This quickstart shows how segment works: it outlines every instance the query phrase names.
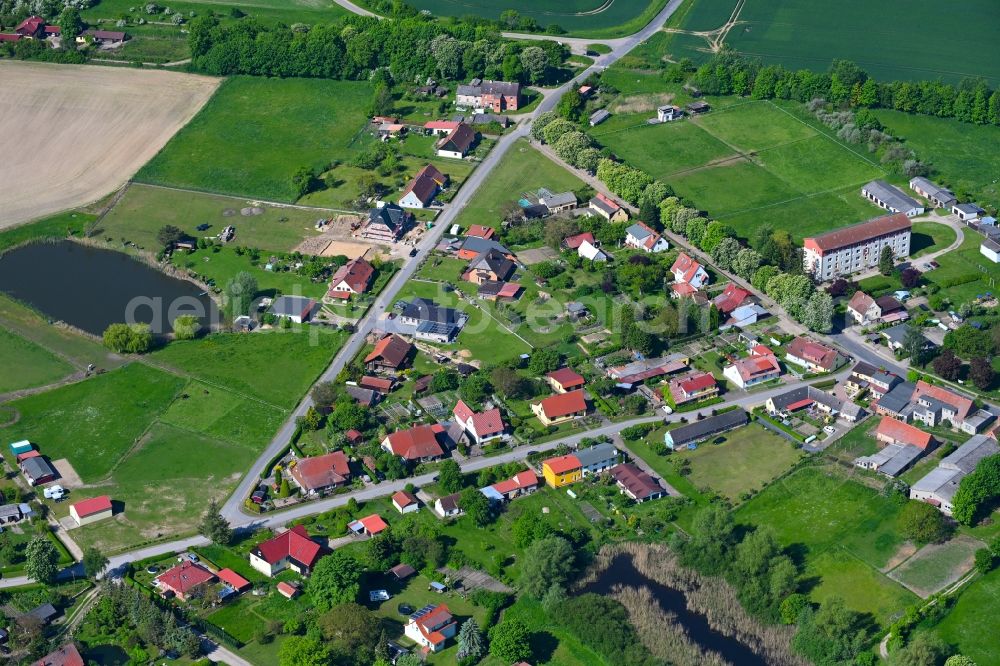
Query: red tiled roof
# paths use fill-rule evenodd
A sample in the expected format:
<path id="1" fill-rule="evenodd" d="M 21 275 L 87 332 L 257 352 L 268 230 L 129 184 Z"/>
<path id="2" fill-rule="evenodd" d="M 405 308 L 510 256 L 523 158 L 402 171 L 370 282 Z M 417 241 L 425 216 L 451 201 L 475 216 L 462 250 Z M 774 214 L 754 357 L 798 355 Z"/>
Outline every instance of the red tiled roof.
<path id="1" fill-rule="evenodd" d="M 551 372 L 545 376 L 554 381 L 564 388 L 571 389 L 585 384 L 585 379 L 578 373 L 570 367 L 563 367 Z"/>
<path id="2" fill-rule="evenodd" d="M 761 375 L 765 375 L 774 372 L 780 372 L 780 366 L 776 358 L 772 355 L 757 355 L 739 359 L 733 363 L 744 382 Z"/>
<path id="3" fill-rule="evenodd" d="M 358 257 L 341 266 L 334 274 L 331 279 L 330 286 L 330 292 L 334 292 L 336 286 L 345 281 L 354 293 L 364 293 L 368 289 L 375 272 L 374 267 L 366 260 L 362 257 Z"/>
<path id="4" fill-rule="evenodd" d="M 386 440 L 393 454 L 398 455 L 409 460 L 414 460 L 429 457 L 441 456 L 445 453 L 437 440 L 433 427 L 427 425 L 420 425 L 409 429 L 395 432 L 387 436 Z"/>
<path id="5" fill-rule="evenodd" d="M 644 499 L 655 493 L 663 492 L 662 487 L 650 475 L 633 464 L 625 463 L 614 466 L 610 471 L 611 476 L 638 499 Z"/>
<path id="6" fill-rule="evenodd" d="M 470 226 L 465 236 L 477 237 L 489 240 L 496 234 L 493 228 L 475 224 Z"/>
<path id="7" fill-rule="evenodd" d="M 519 489 L 524 489 L 536 487 L 539 483 L 537 475 L 531 470 L 526 470 L 516 474 L 510 478 L 490 486 L 499 493 L 505 495 Z"/>
<path id="8" fill-rule="evenodd" d="M 694 277 L 702 265 L 689 256 L 687 253 L 681 252 L 671 267 L 671 271 L 679 281 L 686 283 L 690 282 Z"/>
<path id="9" fill-rule="evenodd" d="M 857 244 L 882 236 L 888 235 L 911 229 L 913 224 L 904 212 L 895 214 L 883 216 L 871 220 L 832 231 L 818 236 L 804 239 L 804 246 L 821 254 Z"/>
<path id="10" fill-rule="evenodd" d="M 242 591 L 247 588 L 252 584 L 246 579 L 231 569 L 225 568 L 218 571 L 217 575 L 220 580 L 238 591 Z"/>
<path id="11" fill-rule="evenodd" d="M 355 442 L 363 437 L 362 433 L 355 429 L 351 429 L 347 431 L 346 430 L 345 435 L 346 439 L 350 442 Z"/>
<path id="12" fill-rule="evenodd" d="M 750 351 L 752 355 L 774 355 L 773 351 L 767 346 L 762 344 L 756 344 Z"/>
<path id="13" fill-rule="evenodd" d="M 109 496 L 104 495 L 80 501 L 72 506 L 79 517 L 82 518 L 112 509 L 112 504 Z"/>
<path id="14" fill-rule="evenodd" d="M 22 461 L 30 458 L 41 457 L 41 453 L 37 450 L 34 449 L 23 453 L 17 454 L 16 459 L 18 463 Z"/>
<path id="15" fill-rule="evenodd" d="M 498 297 L 503 298 L 512 298 L 516 296 L 522 288 L 521 284 L 512 282 L 508 282 L 502 286 L 497 294 Z"/>
<path id="16" fill-rule="evenodd" d="M 429 121 L 425 123 L 424 128 L 434 130 L 454 130 L 460 123 L 457 121 L 445 121 L 439 120 L 437 121 Z"/>
<path id="17" fill-rule="evenodd" d="M 480 413 L 475 412 L 463 401 L 459 399 L 453 411 L 454 417 L 464 425 L 471 420 L 472 424 L 472 429 L 477 436 L 481 437 L 498 433 L 503 432 L 506 426 L 503 421 L 501 412 L 497 407 Z"/>
<path id="18" fill-rule="evenodd" d="M 190 561 L 186 561 L 181 564 L 172 568 L 155 578 L 161 587 L 172 591 L 179 595 L 184 596 L 193 588 L 211 581 L 215 579 L 215 575 L 200 565 Z"/>
<path id="19" fill-rule="evenodd" d="M 597 199 L 608 205 L 617 209 L 622 208 L 619 204 L 609 197 L 602 193 L 598 192 L 595 197 Z"/>
<path id="20" fill-rule="evenodd" d="M 926 449 L 929 445 L 932 439 L 931 435 L 911 425 L 902 422 L 888 416 L 883 416 L 876 430 L 876 435 L 880 435 L 891 439 L 895 442 L 913 445 L 921 449 Z"/>
<path id="21" fill-rule="evenodd" d="M 688 296 L 697 292 L 697 290 L 693 286 L 686 282 L 682 282 L 671 285 L 671 289 L 680 296 Z"/>
<path id="22" fill-rule="evenodd" d="M 975 404 L 972 400 L 941 387 L 929 384 L 920 379 L 916 384 L 916 389 L 912 398 L 915 400 L 924 395 L 928 396 L 953 407 L 957 413 L 955 417 L 959 420 L 964 420 Z"/>
<path id="23" fill-rule="evenodd" d="M 802 337 L 797 337 L 789 344 L 787 352 L 790 355 L 805 360 L 826 370 L 832 369 L 835 364 L 838 355 L 837 351 L 808 338 Z"/>
<path id="24" fill-rule="evenodd" d="M 716 385 L 716 381 L 713 375 L 706 373 L 700 373 L 679 382 L 679 386 L 685 393 L 690 394 L 696 393 L 704 390 Z"/>
<path id="25" fill-rule="evenodd" d="M 788 411 L 796 411 L 803 408 L 813 404 L 813 400 L 809 398 L 807 398 L 794 402 L 788 405 L 786 409 Z"/>
<path id="26" fill-rule="evenodd" d="M 85 666 L 85 663 L 76 646 L 72 643 L 68 643 L 37 661 L 33 662 L 32 666 Z"/>
<path id="27" fill-rule="evenodd" d="M 389 334 L 381 339 L 377 342 L 373 351 L 366 356 L 364 362 L 369 363 L 375 360 L 380 359 L 393 367 L 398 368 L 405 361 L 412 350 L 413 346 L 403 338 L 395 334 Z"/>
<path id="28" fill-rule="evenodd" d="M 336 451 L 324 455 L 300 459 L 292 469 L 291 473 L 294 479 L 307 491 L 344 483 L 350 476 L 350 469 L 346 456 L 343 451 Z"/>
<path id="29" fill-rule="evenodd" d="M 543 461 L 543 466 L 547 466 L 554 474 L 563 474 L 582 467 L 582 465 L 579 460 L 575 455 L 569 454 L 562 456 L 556 457 Z"/>
<path id="30" fill-rule="evenodd" d="M 559 394 L 546 398 L 541 401 L 541 408 L 546 417 L 550 419 L 557 418 L 565 416 L 586 410 L 586 403 L 583 390 L 576 390 L 570 392 Z"/>
<path id="31" fill-rule="evenodd" d="M 397 491 L 391 498 L 394 504 L 401 508 L 404 508 L 408 506 L 418 504 L 419 502 L 417 497 L 411 493 L 404 491 Z"/>
<path id="32" fill-rule="evenodd" d="M 388 528 L 388 524 L 377 514 L 372 514 L 356 521 L 363 526 L 366 532 L 372 535 L 378 534 Z"/>
<path id="33" fill-rule="evenodd" d="M 381 393 L 390 393 L 394 384 L 394 380 L 387 378 L 383 378 L 371 376 L 363 376 L 358 384 L 360 387 L 380 392 Z"/>
<path id="34" fill-rule="evenodd" d="M 18 34 L 14 34 L 0 33 L 0 42 L 14 42 L 18 41 L 22 39 L 22 35 Z"/>
<path id="35" fill-rule="evenodd" d="M 15 29 L 15 33 L 23 35 L 34 36 L 45 25 L 45 21 L 42 17 L 35 15 L 28 17 L 18 24 Z"/>
<path id="36" fill-rule="evenodd" d="M 310 539 L 306 528 L 301 525 L 296 525 L 282 534 L 260 543 L 254 550 L 259 557 L 273 566 L 285 558 L 291 558 L 311 568 L 318 558 L 321 550 L 320 545 Z"/>
<path id="37" fill-rule="evenodd" d="M 718 310 L 724 314 L 728 314 L 741 305 L 750 295 L 749 291 L 738 286 L 734 283 L 728 283 L 721 294 L 715 297 L 713 301 Z"/>
<path id="38" fill-rule="evenodd" d="M 569 249 L 577 249 L 585 241 L 591 244 L 595 244 L 595 238 L 591 232 L 585 232 L 576 235 L 570 236 L 564 239 L 563 244 Z"/>
<path id="39" fill-rule="evenodd" d="M 277 591 L 287 598 L 292 598 L 299 592 L 299 588 L 285 581 L 280 581 L 276 587 Z"/>
<path id="40" fill-rule="evenodd" d="M 441 627 L 447 626 L 453 622 L 453 618 L 448 607 L 444 604 L 440 604 L 432 610 L 413 621 L 424 636 L 433 643 L 437 644 L 446 640 L 442 634 L 438 631 Z"/>

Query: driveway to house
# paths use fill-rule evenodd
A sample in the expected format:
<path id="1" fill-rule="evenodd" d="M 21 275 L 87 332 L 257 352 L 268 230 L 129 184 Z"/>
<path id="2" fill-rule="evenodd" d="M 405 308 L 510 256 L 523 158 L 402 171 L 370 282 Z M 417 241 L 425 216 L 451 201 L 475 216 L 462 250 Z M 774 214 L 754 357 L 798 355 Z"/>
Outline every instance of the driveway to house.
<path id="1" fill-rule="evenodd" d="M 904 266 L 917 268 L 937 259 L 947 253 L 958 249 L 964 241 L 966 226 L 955 215 L 939 215 L 936 210 L 915 219 L 914 221 L 936 223 L 952 228 L 956 233 L 956 239 L 946 247 L 916 258 L 911 259 L 903 263 Z M 855 282 L 880 275 L 878 268 L 874 268 L 850 277 Z"/>

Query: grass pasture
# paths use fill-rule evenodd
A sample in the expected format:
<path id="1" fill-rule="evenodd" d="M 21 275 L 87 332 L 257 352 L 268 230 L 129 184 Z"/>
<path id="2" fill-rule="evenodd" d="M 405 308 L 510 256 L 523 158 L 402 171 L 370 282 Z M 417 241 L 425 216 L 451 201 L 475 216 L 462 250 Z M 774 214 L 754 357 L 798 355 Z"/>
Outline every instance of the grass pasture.
<path id="1" fill-rule="evenodd" d="M 774 478 L 787 470 L 802 457 L 802 453 L 793 447 L 790 442 L 756 424 L 752 424 L 727 434 L 723 443 L 717 444 L 709 442 L 703 444 L 693 451 L 682 451 L 675 454 L 678 459 L 690 461 L 691 471 L 687 478 L 699 488 L 711 488 L 731 501 L 737 501 L 743 493 L 760 490 Z"/>
<path id="2" fill-rule="evenodd" d="M 0 366 L 4 369 L 0 377 L 0 393 L 41 386 L 57 381 L 68 375 L 73 369 L 69 364 L 42 347 L 4 328 L 0 328 Z"/>
<path id="3" fill-rule="evenodd" d="M 832 594 L 841 595 L 850 607 L 862 612 L 870 612 L 882 623 L 916 599 L 915 595 L 880 573 L 903 543 L 896 530 L 896 519 L 902 506 L 853 480 L 833 465 L 821 467 L 805 467 L 773 484 L 736 511 L 738 521 L 771 528 L 781 543 L 789 547 L 804 563 L 806 572 L 819 578 L 809 594 L 818 601 Z"/>
<path id="4" fill-rule="evenodd" d="M 936 172 L 933 179 L 954 190 L 962 200 L 973 199 L 984 205 L 1000 206 L 1000 184 L 996 175 L 1000 172 L 1000 127 L 965 123 L 949 118 L 940 118 L 888 110 L 875 110 L 877 118 L 895 134 L 905 139 L 906 145 L 917 153 L 920 159 L 931 164 Z"/>
<path id="5" fill-rule="evenodd" d="M 584 184 L 577 177 L 530 146 L 527 141 L 520 140 L 512 146 L 486 181 L 477 191 L 476 195 L 466 206 L 453 222 L 466 229 L 473 224 L 495 226 L 500 222 L 502 209 L 507 204 L 518 199 L 522 192 L 543 187 L 555 192 L 581 189 Z"/>
<path id="6" fill-rule="evenodd" d="M 610 4 L 602 0 L 542 0 L 538 2 L 523 0 L 485 0 L 475 3 L 459 2 L 455 0 L 414 0 L 413 6 L 439 16 L 458 16 L 473 15 L 497 19 L 504 10 L 515 10 L 522 16 L 533 18 L 543 27 L 554 24 L 561 27 L 572 35 L 599 38 L 610 38 L 628 35 L 638 31 L 648 23 L 665 5 L 666 0 L 618 0 Z"/>
<path id="7" fill-rule="evenodd" d="M 968 656 L 980 665 L 993 665 L 1000 664 L 1000 641 L 994 640 L 1000 633 L 1000 569 L 995 569 L 988 574 L 977 579 L 962 592 L 950 613 L 933 631 L 946 642 L 956 647 L 958 652 Z"/>
<path id="8" fill-rule="evenodd" d="M 926 598 L 957 581 L 973 567 L 975 550 L 986 546 L 981 542 L 968 536 L 959 536 L 943 544 L 931 544 L 926 546 L 893 570 L 888 575 L 921 597 Z"/>
<path id="9" fill-rule="evenodd" d="M 732 225 L 741 236 L 749 237 L 757 225 L 768 223 L 788 230 L 798 239 L 813 233 L 875 217 L 879 211 L 858 195 L 861 184 L 885 174 L 870 159 L 779 105 L 769 102 L 735 102 L 725 99 L 705 116 L 662 125 L 645 125 L 645 113 L 616 117 L 590 131 L 593 137 L 624 160 L 672 186 L 676 192 L 708 210 L 710 216 Z"/>
<path id="10" fill-rule="evenodd" d="M 804 68 L 825 72 L 833 58 L 851 59 L 880 80 L 943 80 L 957 82 L 964 77 L 983 77 L 995 84 L 1000 78 L 1000 53 L 980 54 L 940 35 L 962 33 L 978 43 L 996 43 L 1000 36 L 1000 16 L 992 0 L 960 0 L 950 5 L 946 15 L 939 15 L 938 7 L 930 3 L 913 5 L 896 2 L 880 6 L 881 15 L 891 19 L 891 29 L 887 29 L 885 21 L 873 20 L 871 4 L 858 0 L 817 5 L 809 0 L 747 0 L 739 11 L 738 22 L 727 35 L 725 42 L 735 50 L 768 63 L 779 63 L 792 70 Z M 694 5 L 684 16 L 678 27 L 692 31 L 712 31 L 726 25 L 738 4 L 735 0 L 695 0 Z M 699 61 L 706 59 L 707 40 L 695 36 L 679 35 L 688 38 L 674 43 L 672 55 L 676 59 L 687 56 Z M 915 53 L 911 42 L 915 35 L 922 35 L 921 44 L 926 46 Z"/>
<path id="11" fill-rule="evenodd" d="M 234 77 L 227 80 L 197 116 L 162 149 L 135 177 L 141 182 L 289 202 L 297 197 L 291 178 L 297 169 L 304 166 L 323 170 L 332 161 L 350 159 L 365 143 L 368 136 L 360 133 L 367 119 L 366 109 L 371 89 L 368 83 L 317 79 L 273 79 L 253 77 Z"/>

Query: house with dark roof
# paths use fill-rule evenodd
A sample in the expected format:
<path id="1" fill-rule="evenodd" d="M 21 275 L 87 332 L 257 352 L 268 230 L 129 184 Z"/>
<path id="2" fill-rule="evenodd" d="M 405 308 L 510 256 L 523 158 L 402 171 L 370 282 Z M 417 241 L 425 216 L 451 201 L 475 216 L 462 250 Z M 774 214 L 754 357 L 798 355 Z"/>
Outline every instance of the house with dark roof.
<path id="1" fill-rule="evenodd" d="M 398 241 L 410 227 L 414 219 L 412 215 L 399 206 L 389 203 L 369 210 L 368 218 L 361 229 L 361 237 L 368 240 L 390 243 Z"/>
<path id="2" fill-rule="evenodd" d="M 786 351 L 785 360 L 801 367 L 808 373 L 821 373 L 830 372 L 836 368 L 839 357 L 837 350 L 800 335 L 789 344 Z"/>
<path id="3" fill-rule="evenodd" d="M 383 449 L 409 462 L 425 462 L 443 457 L 445 452 L 438 439 L 438 435 L 443 433 L 444 429 L 440 426 L 426 425 L 418 425 L 408 429 L 397 431 L 386 436 L 380 444 Z"/>
<path id="4" fill-rule="evenodd" d="M 890 416 L 907 422 L 912 412 L 911 400 L 917 387 L 913 382 L 901 381 L 894 384 L 891 389 L 883 394 L 873 405 L 877 414 Z"/>
<path id="5" fill-rule="evenodd" d="M 442 157 L 461 159 L 467 155 L 476 143 L 478 134 L 472 126 L 464 123 L 460 123 L 450 133 L 438 141 L 435 145 L 436 155 Z"/>
<path id="6" fill-rule="evenodd" d="M 447 177 L 432 165 L 426 165 L 410 180 L 398 202 L 402 208 L 428 208 L 433 202 L 434 198 L 446 185 L 448 181 Z"/>
<path id="7" fill-rule="evenodd" d="M 606 369 L 607 376 L 615 381 L 620 388 L 629 389 L 650 379 L 673 374 L 688 369 L 690 358 L 682 353 L 673 353 L 666 356 L 651 358 L 639 358 L 622 365 L 612 366 Z"/>
<path id="8" fill-rule="evenodd" d="M 415 327 L 413 334 L 416 338 L 434 342 L 447 343 L 453 341 L 468 319 L 468 315 L 456 309 L 440 306 L 430 299 L 414 298 L 405 305 L 399 316 L 400 323 L 409 326 Z"/>
<path id="9" fill-rule="evenodd" d="M 850 402 L 843 402 L 832 394 L 809 385 L 802 385 L 794 388 L 785 393 L 768 398 L 765 404 L 766 411 L 773 416 L 784 416 L 805 409 L 815 410 L 833 416 L 838 416 L 849 422 L 855 422 L 864 415 L 864 410 Z"/>
<path id="10" fill-rule="evenodd" d="M 826 281 L 876 267 L 884 248 L 890 248 L 896 260 L 909 257 L 912 222 L 904 212 L 880 217 L 825 233 L 818 236 L 805 238 L 803 242 L 803 262 L 805 271 L 818 281 Z"/>
<path id="11" fill-rule="evenodd" d="M 860 362 L 855 365 L 845 383 L 845 391 L 849 397 L 854 398 L 869 390 L 876 399 L 886 393 L 899 382 L 900 378 L 882 368 L 877 368 L 865 362 Z"/>
<path id="12" fill-rule="evenodd" d="M 602 193 L 599 193 L 589 201 L 588 208 L 596 213 L 601 217 L 610 222 L 626 222 L 629 218 L 628 211 L 612 199 Z"/>
<path id="13" fill-rule="evenodd" d="M 907 334 L 911 328 L 910 324 L 900 323 L 889 328 L 883 329 L 878 333 L 886 340 L 887 346 L 894 351 L 899 351 L 903 349 L 904 344 Z M 919 329 L 916 329 L 923 340 L 924 349 L 928 349 L 936 346 L 921 333 L 919 333 Z"/>
<path id="14" fill-rule="evenodd" d="M 390 334 L 383 337 L 376 343 L 374 349 L 364 358 L 364 367 L 367 372 L 380 373 L 397 373 L 406 368 L 411 361 L 415 352 L 415 347 L 403 338 L 395 334 Z"/>
<path id="15" fill-rule="evenodd" d="M 480 285 L 486 282 L 505 282 L 513 275 L 517 268 L 516 264 L 496 249 L 492 249 L 479 255 L 470 262 L 463 276 L 464 280 Z"/>
<path id="16" fill-rule="evenodd" d="M 174 596 L 178 599 L 185 601 L 197 590 L 217 580 L 215 574 L 199 564 L 186 559 L 185 561 L 161 574 L 155 578 L 155 586 L 163 596 Z"/>
<path id="17" fill-rule="evenodd" d="M 55 480 L 59 476 L 58 473 L 48 460 L 39 454 L 35 456 L 18 460 L 18 464 L 21 471 L 25 478 L 31 486 L 41 485 Z"/>
<path id="18" fill-rule="evenodd" d="M 46 602 L 35 607 L 23 615 L 18 618 L 29 618 L 44 626 L 48 625 L 59 616 L 59 611 L 50 603 Z"/>
<path id="19" fill-rule="evenodd" d="M 370 407 L 374 405 L 382 394 L 382 392 L 356 385 L 348 384 L 344 387 L 346 393 L 359 404 L 366 407 Z"/>
<path id="20" fill-rule="evenodd" d="M 249 561 L 253 568 L 270 577 L 286 569 L 291 569 L 304 576 L 308 575 L 324 552 L 323 548 L 315 541 L 311 539 L 304 525 L 297 525 L 272 538 L 262 542 L 252 549 L 249 554 Z"/>
<path id="21" fill-rule="evenodd" d="M 283 295 L 274 300 L 269 310 L 271 314 L 280 319 L 288 319 L 294 323 L 299 324 L 309 321 L 319 306 L 315 300 L 303 296 L 287 295 Z"/>
<path id="22" fill-rule="evenodd" d="M 547 208 L 550 214 L 555 214 L 575 209 L 578 204 L 576 196 L 572 191 L 554 193 L 544 188 L 538 191 L 538 197 L 539 203 Z"/>
<path id="23" fill-rule="evenodd" d="M 967 222 L 975 221 L 982 215 L 985 213 L 984 209 L 973 203 L 965 203 L 961 204 L 954 204 L 951 210 L 953 215 L 957 216 L 960 221 Z"/>
<path id="24" fill-rule="evenodd" d="M 920 203 L 898 188 L 881 179 L 870 182 L 861 188 L 861 194 L 872 202 L 891 213 L 905 214 L 908 218 L 923 214 L 925 209 Z"/>
<path id="25" fill-rule="evenodd" d="M 496 251 L 513 261 L 516 257 L 510 250 L 495 240 L 474 236 L 467 236 L 463 240 L 456 254 L 457 258 L 465 260 L 471 260 L 475 258 L 491 251 Z"/>
<path id="26" fill-rule="evenodd" d="M 323 455 L 298 459 L 291 467 L 290 473 L 293 479 L 307 495 L 319 494 L 346 484 L 350 480 L 351 474 L 347 458 L 343 451 L 336 451 Z"/>
<path id="27" fill-rule="evenodd" d="M 587 407 L 584 391 L 581 389 L 548 397 L 532 404 L 531 409 L 542 424 L 546 426 L 559 424 L 586 415 Z"/>
<path id="28" fill-rule="evenodd" d="M 621 493 L 638 503 L 663 497 L 666 493 L 660 484 L 650 475 L 632 463 L 624 463 L 611 468 L 610 473 Z"/>
<path id="29" fill-rule="evenodd" d="M 333 275 L 326 296 L 331 299 L 346 300 L 352 295 L 359 295 L 368 291 L 375 276 L 375 268 L 366 260 L 362 256 L 349 261 L 338 269 Z"/>
<path id="30" fill-rule="evenodd" d="M 626 234 L 624 242 L 625 246 L 636 248 L 648 253 L 658 253 L 667 251 L 669 248 L 669 243 L 660 234 L 644 223 L 640 221 L 628 227 L 625 231 Z"/>
<path id="31" fill-rule="evenodd" d="M 508 433 L 507 426 L 498 407 L 479 412 L 473 410 L 460 398 L 453 410 L 453 415 L 456 423 L 460 424 L 471 441 L 479 446 L 492 441 L 505 439 Z"/>
<path id="32" fill-rule="evenodd" d="M 434 503 L 434 511 L 439 517 L 444 518 L 456 517 L 462 514 L 463 510 L 460 505 L 460 499 L 461 493 L 454 493 L 449 495 L 437 498 Z"/>
<path id="33" fill-rule="evenodd" d="M 606 443 L 601 443 L 586 448 L 580 449 L 574 454 L 580 466 L 582 477 L 604 473 L 619 463 L 619 452 L 613 445 Z"/>
<path id="34" fill-rule="evenodd" d="M 664 438 L 665 445 L 673 450 L 694 445 L 709 438 L 745 425 L 749 422 L 747 412 L 740 408 L 687 424 L 671 430 L 665 433 Z"/>
<path id="35" fill-rule="evenodd" d="M 858 325 L 866 326 L 877 323 L 889 323 L 903 321 L 909 318 L 906 308 L 895 297 L 887 294 L 875 299 L 859 290 L 852 296 L 847 306 L 847 312 Z"/>

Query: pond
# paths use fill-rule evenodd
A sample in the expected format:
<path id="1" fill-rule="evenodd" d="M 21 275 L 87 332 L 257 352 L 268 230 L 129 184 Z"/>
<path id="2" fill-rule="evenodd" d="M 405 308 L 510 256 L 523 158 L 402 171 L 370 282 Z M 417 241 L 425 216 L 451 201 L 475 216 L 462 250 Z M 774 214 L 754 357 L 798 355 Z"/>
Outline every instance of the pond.
<path id="1" fill-rule="evenodd" d="M 156 335 L 172 331 L 172 323 L 179 315 L 192 314 L 198 317 L 204 327 L 219 321 L 219 313 L 213 301 L 196 284 L 169 276 L 123 253 L 91 247 L 70 241 L 52 243 L 32 243 L 10 251 L 0 257 L 0 290 L 38 310 L 53 320 L 59 320 L 98 336 L 112 323 L 147 323 Z"/>
<path id="2" fill-rule="evenodd" d="M 605 595 L 611 594 L 614 587 L 618 585 L 636 588 L 646 587 L 658 602 L 662 610 L 676 615 L 678 623 L 685 628 L 691 640 L 702 648 L 714 651 L 730 662 L 742 666 L 766 666 L 766 661 L 755 653 L 746 645 L 712 628 L 705 616 L 687 608 L 685 596 L 682 592 L 664 585 L 645 576 L 635 568 L 631 556 L 619 554 L 597 580 L 587 585 L 583 591 Z"/>

